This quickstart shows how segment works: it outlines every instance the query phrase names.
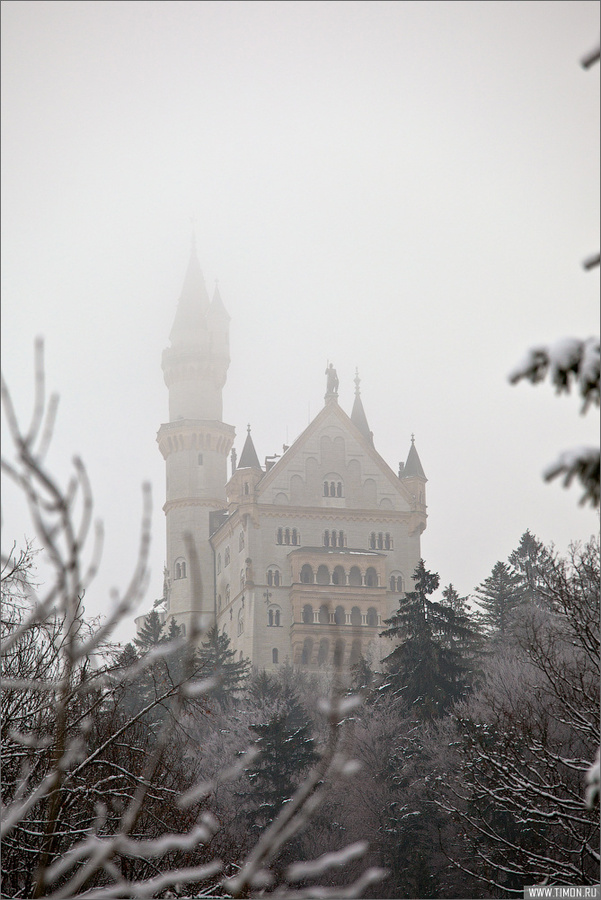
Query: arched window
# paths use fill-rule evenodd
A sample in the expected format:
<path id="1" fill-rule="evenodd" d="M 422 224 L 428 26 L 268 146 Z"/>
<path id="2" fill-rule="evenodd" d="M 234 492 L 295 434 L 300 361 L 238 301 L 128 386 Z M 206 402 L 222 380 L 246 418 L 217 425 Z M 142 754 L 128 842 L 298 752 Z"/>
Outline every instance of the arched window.
<path id="1" fill-rule="evenodd" d="M 386 533 L 385 536 L 384 545 L 385 550 L 389 550 L 393 549 L 392 539 L 390 533 Z"/>
<path id="2" fill-rule="evenodd" d="M 201 466 L 203 465 L 203 455 L 202 453 L 198 453 L 198 465 Z"/>
<path id="3" fill-rule="evenodd" d="M 328 482 L 324 481 L 323 486 L 323 494 L 325 497 L 329 496 L 329 487 Z"/>
<path id="4" fill-rule="evenodd" d="M 345 546 L 345 536 L 343 531 L 339 531 L 338 534 L 338 547 L 342 548 L 343 547 Z"/>
<path id="5" fill-rule="evenodd" d="M 342 497 L 342 484 L 341 482 L 337 482 L 336 487 L 336 496 L 338 497 Z"/>
<path id="6" fill-rule="evenodd" d="M 330 482 L 330 496 L 335 498 L 336 494 L 336 486 L 334 481 Z"/>
<path id="7" fill-rule="evenodd" d="M 280 610 L 276 608 L 275 613 L 275 625 L 276 627 L 280 627 L 281 623 L 281 617 Z"/>
<path id="8" fill-rule="evenodd" d="M 377 538 L 377 548 L 379 549 L 383 549 L 384 544 L 383 543 L 383 533 L 379 532 Z"/>
<path id="9" fill-rule="evenodd" d="M 245 536 L 243 531 L 241 531 L 239 535 L 239 550 L 243 549 L 245 545 Z"/>
<path id="10" fill-rule="evenodd" d="M 222 596 L 223 595 L 219 594 L 217 600 L 217 607 L 219 613 L 221 611 L 222 601 Z"/>
<path id="11" fill-rule="evenodd" d="M 273 586 L 273 572 L 271 569 L 267 571 L 267 582 L 268 586 Z"/>
<path id="12" fill-rule="evenodd" d="M 403 589 L 402 584 L 402 576 L 393 574 L 390 578 L 390 590 L 394 592 L 402 592 Z"/>
<path id="13" fill-rule="evenodd" d="M 345 572 L 343 566 L 336 566 L 333 572 L 332 577 L 332 583 L 338 585 L 344 585 L 346 582 Z"/>
<path id="14" fill-rule="evenodd" d="M 326 548 L 330 546 L 330 534 L 329 530 L 324 531 L 323 540 L 323 544 Z"/>
<path id="15" fill-rule="evenodd" d="M 299 536 L 297 528 L 293 528 L 292 531 L 292 544 L 296 546 L 297 545 L 299 544 Z"/>
<path id="16" fill-rule="evenodd" d="M 329 643 L 328 639 L 324 638 L 320 642 L 318 654 L 318 665 L 321 667 L 326 665 L 328 660 L 329 648 Z"/>
<path id="17" fill-rule="evenodd" d="M 290 529 L 286 527 L 284 534 L 284 542 L 286 545 L 290 545 Z"/>
<path id="18" fill-rule="evenodd" d="M 244 630 L 244 614 L 242 609 L 241 609 L 238 615 L 238 635 L 239 635 L 243 634 Z"/>
<path id="19" fill-rule="evenodd" d="M 346 620 L 345 609 L 340 605 L 336 607 L 334 615 L 334 620 L 336 625 L 344 625 Z"/>
<path id="20" fill-rule="evenodd" d="M 278 664 L 278 649 L 273 647 L 272 652 L 272 663 L 274 664 Z"/>
<path id="21" fill-rule="evenodd" d="M 357 639 L 353 641 L 351 649 L 350 659 L 349 661 L 351 666 L 355 665 L 359 662 L 361 655 L 361 640 Z"/>
<path id="22" fill-rule="evenodd" d="M 353 566 L 350 570 L 349 577 L 349 584 L 352 586 L 360 586 L 362 583 L 361 571 L 357 566 Z"/>
<path id="23" fill-rule="evenodd" d="M 303 665 L 309 665 L 311 661 L 312 654 L 313 648 L 313 642 L 311 638 L 306 638 L 303 645 L 302 656 L 301 661 Z"/>
<path id="24" fill-rule="evenodd" d="M 312 567 L 308 564 L 304 564 L 301 569 L 300 575 L 300 579 L 302 583 L 314 583 L 314 575 Z"/>
<path id="25" fill-rule="evenodd" d="M 370 627 L 377 627 L 378 623 L 378 615 L 377 611 L 374 607 L 370 607 L 367 612 L 367 625 Z"/>
<path id="26" fill-rule="evenodd" d="M 221 553 L 218 553 L 217 556 L 217 575 L 218 573 L 218 576 L 221 571 Z"/>
<path id="27" fill-rule="evenodd" d="M 337 667 L 341 667 L 343 663 L 345 650 L 345 643 L 343 639 L 338 639 L 335 644 L 334 651 L 334 665 Z"/>
<path id="28" fill-rule="evenodd" d="M 330 584 L 330 575 L 328 567 L 325 565 L 319 565 L 317 572 L 316 580 L 318 584 Z"/>
<path id="29" fill-rule="evenodd" d="M 227 584 L 225 590 L 225 598 L 226 604 L 230 602 L 230 586 L 231 585 Z"/>
<path id="30" fill-rule="evenodd" d="M 269 627 L 273 627 L 274 623 L 274 612 L 271 608 L 268 611 L 268 625 Z"/>
<path id="31" fill-rule="evenodd" d="M 268 611 L 268 627 L 280 627 L 281 623 L 281 610 L 277 607 L 271 607 Z"/>
<path id="32" fill-rule="evenodd" d="M 351 625 L 356 626 L 360 626 L 362 623 L 362 618 L 360 608 L 356 606 L 354 606 L 351 611 Z"/>
<path id="33" fill-rule="evenodd" d="M 314 620 L 313 615 L 313 609 L 310 604 L 306 604 L 303 608 L 302 615 L 302 620 L 304 624 L 312 624 Z"/>
<path id="34" fill-rule="evenodd" d="M 369 544 L 369 548 L 373 550 L 374 549 L 376 549 L 376 535 L 373 531 L 370 535 Z"/>
<path id="35" fill-rule="evenodd" d="M 276 543 L 281 545 L 282 543 L 283 545 L 283 530 L 280 526 L 277 530 L 276 537 Z"/>
<path id="36" fill-rule="evenodd" d="M 230 548 L 228 545 L 225 549 L 224 558 L 224 567 L 225 567 L 229 566 L 230 562 Z"/>
<path id="37" fill-rule="evenodd" d="M 244 483 L 244 493 L 245 495 L 249 495 L 250 492 L 249 485 L 248 483 Z"/>
<path id="38" fill-rule="evenodd" d="M 183 558 L 179 558 L 175 561 L 174 568 L 174 579 L 186 579 L 186 563 Z"/>
<path id="39" fill-rule="evenodd" d="M 324 604 L 320 606 L 318 616 L 318 620 L 320 624 L 329 624 L 330 615 L 329 612 L 329 607 Z"/>
<path id="40" fill-rule="evenodd" d="M 369 567 L 366 572 L 365 580 L 366 586 L 371 587 L 377 587 L 377 573 L 374 567 Z"/>

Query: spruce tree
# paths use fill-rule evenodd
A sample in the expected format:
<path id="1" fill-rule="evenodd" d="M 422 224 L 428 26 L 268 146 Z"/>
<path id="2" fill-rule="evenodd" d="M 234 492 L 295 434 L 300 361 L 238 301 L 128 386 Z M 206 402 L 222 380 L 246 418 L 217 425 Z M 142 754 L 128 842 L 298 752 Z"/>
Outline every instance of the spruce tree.
<path id="1" fill-rule="evenodd" d="M 164 630 L 164 625 L 159 614 L 156 609 L 154 609 L 145 616 L 143 624 L 134 640 L 134 644 L 142 654 L 165 641 Z"/>
<path id="2" fill-rule="evenodd" d="M 546 594 L 544 587 L 553 570 L 553 558 L 551 552 L 527 529 L 521 536 L 518 548 L 511 553 L 508 559 L 514 573 L 518 575 L 522 582 L 524 600 L 544 605 L 548 605 Z"/>
<path id="3" fill-rule="evenodd" d="M 210 694 L 224 707 L 235 701 L 238 693 L 243 687 L 248 677 L 250 669 L 250 661 L 246 659 L 236 660 L 236 652 L 231 649 L 229 637 L 220 631 L 214 624 L 207 633 L 207 641 L 202 643 L 197 655 L 199 666 L 204 677 L 215 677 L 217 683 Z"/>
<path id="4" fill-rule="evenodd" d="M 524 600 L 525 594 L 522 578 L 505 563 L 498 561 L 493 568 L 491 575 L 475 590 L 480 611 L 479 617 L 482 624 L 492 638 L 505 638 L 510 632 L 518 609 Z"/>
<path id="5" fill-rule="evenodd" d="M 382 689 L 403 700 L 404 707 L 422 720 L 442 716 L 454 702 L 466 694 L 470 681 L 470 661 L 464 657 L 466 645 L 475 633 L 466 614 L 456 613 L 452 607 L 429 599 L 439 585 L 439 575 L 426 570 L 424 561 L 420 559 L 413 576 L 416 588 L 399 600 L 399 610 L 384 623 L 390 627 L 381 634 L 400 643 L 383 661 L 389 673 Z"/>
<path id="6" fill-rule="evenodd" d="M 250 729 L 256 736 L 255 745 L 260 752 L 248 774 L 252 789 L 248 796 L 252 804 L 250 816 L 254 826 L 265 825 L 272 821 L 286 801 L 291 798 L 305 771 L 317 758 L 309 721 L 296 693 L 289 683 L 276 684 L 277 699 L 269 701 L 267 719 L 264 723 L 249 725 Z M 269 692 L 273 696 L 273 683 Z"/>

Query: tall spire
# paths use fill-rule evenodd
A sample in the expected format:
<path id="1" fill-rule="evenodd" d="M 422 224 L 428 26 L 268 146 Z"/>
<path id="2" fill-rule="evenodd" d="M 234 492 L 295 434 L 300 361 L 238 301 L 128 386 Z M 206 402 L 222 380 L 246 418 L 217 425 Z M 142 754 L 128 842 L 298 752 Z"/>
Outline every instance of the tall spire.
<path id="1" fill-rule="evenodd" d="M 373 434 L 370 429 L 366 416 L 360 395 L 359 384 L 360 386 L 360 380 L 358 372 L 357 368 L 354 381 L 355 385 L 355 397 L 351 417 L 352 422 L 369 442 L 371 444 L 373 444 Z"/>
<path id="2" fill-rule="evenodd" d="M 170 336 L 172 345 L 179 343 L 188 344 L 197 340 L 199 336 L 206 328 L 206 322 L 205 318 L 209 305 L 209 299 L 196 250 L 196 241 L 193 233 L 191 244 L 191 253 Z"/>
<path id="3" fill-rule="evenodd" d="M 251 428 L 249 423 L 247 430 L 247 437 L 238 464 L 238 469 L 243 468 L 256 468 L 261 469 L 261 467 L 250 432 Z"/>
<path id="4" fill-rule="evenodd" d="M 425 479 L 426 477 L 415 446 L 415 437 L 413 433 L 411 436 L 411 444 L 406 463 L 402 472 L 402 477 L 418 476 Z"/>

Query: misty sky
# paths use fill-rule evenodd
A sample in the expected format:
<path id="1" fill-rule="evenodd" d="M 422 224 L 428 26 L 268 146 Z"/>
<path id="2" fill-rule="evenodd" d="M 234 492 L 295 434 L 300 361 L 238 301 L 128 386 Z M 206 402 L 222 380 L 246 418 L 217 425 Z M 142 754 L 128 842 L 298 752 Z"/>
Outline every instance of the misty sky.
<path id="1" fill-rule="evenodd" d="M 154 437 L 168 410 L 160 363 L 187 265 L 192 225 L 209 292 L 217 279 L 231 320 L 231 364 L 224 394 L 224 420 L 236 427 L 239 453 L 249 422 L 260 459 L 292 442 L 323 405 L 326 362 L 333 361 L 340 379 L 340 405 L 350 414 L 357 366 L 364 405 L 377 449 L 394 470 L 407 455 L 412 431 L 428 480 L 429 523 L 421 544 L 427 565 L 466 595 L 515 547 L 525 528 L 564 551 L 571 539 L 586 539 L 599 528 L 596 512 L 578 506 L 579 491 L 541 482 L 540 471 L 566 447 L 597 442 L 598 411 L 582 418 L 577 397 L 556 397 L 549 385 L 509 387 L 506 375 L 532 344 L 596 333 L 599 274 L 583 272 L 580 262 L 599 249 L 599 66 L 584 72 L 578 61 L 599 41 L 598 2 L 120 2 L 2 2 L 3 179 L 2 184 L 2 368 L 24 420 L 30 416 L 33 338 L 45 337 L 48 383 L 62 396 L 51 462 L 63 478 L 74 452 L 86 462 L 107 536 L 101 575 L 85 600 L 89 612 L 103 612 L 111 585 L 125 586 L 136 554 L 142 480 L 151 480 L 155 502 L 150 601 L 161 594 L 164 556 L 164 467 Z M 5 493 L 2 547 L 32 532 L 10 491 Z"/>

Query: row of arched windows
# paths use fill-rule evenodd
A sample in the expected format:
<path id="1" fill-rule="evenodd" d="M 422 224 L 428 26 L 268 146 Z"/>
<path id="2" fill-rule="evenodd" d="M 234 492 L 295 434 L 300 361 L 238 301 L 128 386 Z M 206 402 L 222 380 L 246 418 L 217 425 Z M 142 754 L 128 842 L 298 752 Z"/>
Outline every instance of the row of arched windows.
<path id="1" fill-rule="evenodd" d="M 185 560 L 181 558 L 175 561 L 174 568 L 174 579 L 183 579 L 187 577 L 187 569 Z"/>
<path id="2" fill-rule="evenodd" d="M 374 607 L 370 607 L 364 615 L 358 606 L 353 606 L 349 614 L 342 605 L 338 605 L 333 612 L 328 605 L 324 604 L 320 607 L 316 614 L 311 604 L 304 604 L 302 612 L 302 620 L 303 624 L 342 625 L 378 627 L 378 612 Z"/>
<path id="3" fill-rule="evenodd" d="M 373 550 L 378 549 L 393 550 L 393 540 L 390 533 L 386 533 L 378 532 L 380 533 L 371 532 L 369 540 L 369 548 Z"/>
<path id="4" fill-rule="evenodd" d="M 323 481 L 323 497 L 342 497 L 342 482 L 338 481 Z"/>
<path id="5" fill-rule="evenodd" d="M 300 579 L 301 583 L 310 584 L 314 583 L 321 584 L 334 584 L 343 585 L 375 587 L 379 586 L 379 582 L 377 572 L 374 567 L 368 567 L 364 576 L 358 566 L 351 567 L 348 576 L 343 566 L 336 566 L 331 574 L 327 565 L 320 565 L 315 573 L 311 564 L 304 564 L 301 569 L 300 574 Z"/>
<path id="6" fill-rule="evenodd" d="M 273 607 L 268 610 L 268 627 L 281 627 L 281 611 L 278 607 Z"/>
<path id="7" fill-rule="evenodd" d="M 296 528 L 287 528 L 278 527 L 276 534 L 276 543 L 282 545 L 291 545 L 298 546 L 300 543 L 300 534 Z"/>
<path id="8" fill-rule="evenodd" d="M 317 649 L 317 665 L 321 667 L 329 664 L 331 655 L 334 666 L 341 666 L 343 662 L 346 649 L 345 640 L 339 639 L 334 642 L 333 653 L 330 652 L 330 641 L 326 638 L 322 638 Z M 303 644 L 300 660 L 301 664 L 308 666 L 314 664 L 314 641 L 310 638 L 306 638 Z M 358 638 L 352 642 L 349 662 L 351 666 L 359 662 L 361 655 L 361 642 Z"/>
<path id="9" fill-rule="evenodd" d="M 323 537 L 323 545 L 326 547 L 337 547 L 341 548 L 346 546 L 346 538 L 343 531 L 329 530 L 325 530 Z"/>
<path id="10" fill-rule="evenodd" d="M 401 575 L 392 575 L 390 578 L 390 589 L 391 591 L 399 593 L 403 591 L 403 581 Z"/>

